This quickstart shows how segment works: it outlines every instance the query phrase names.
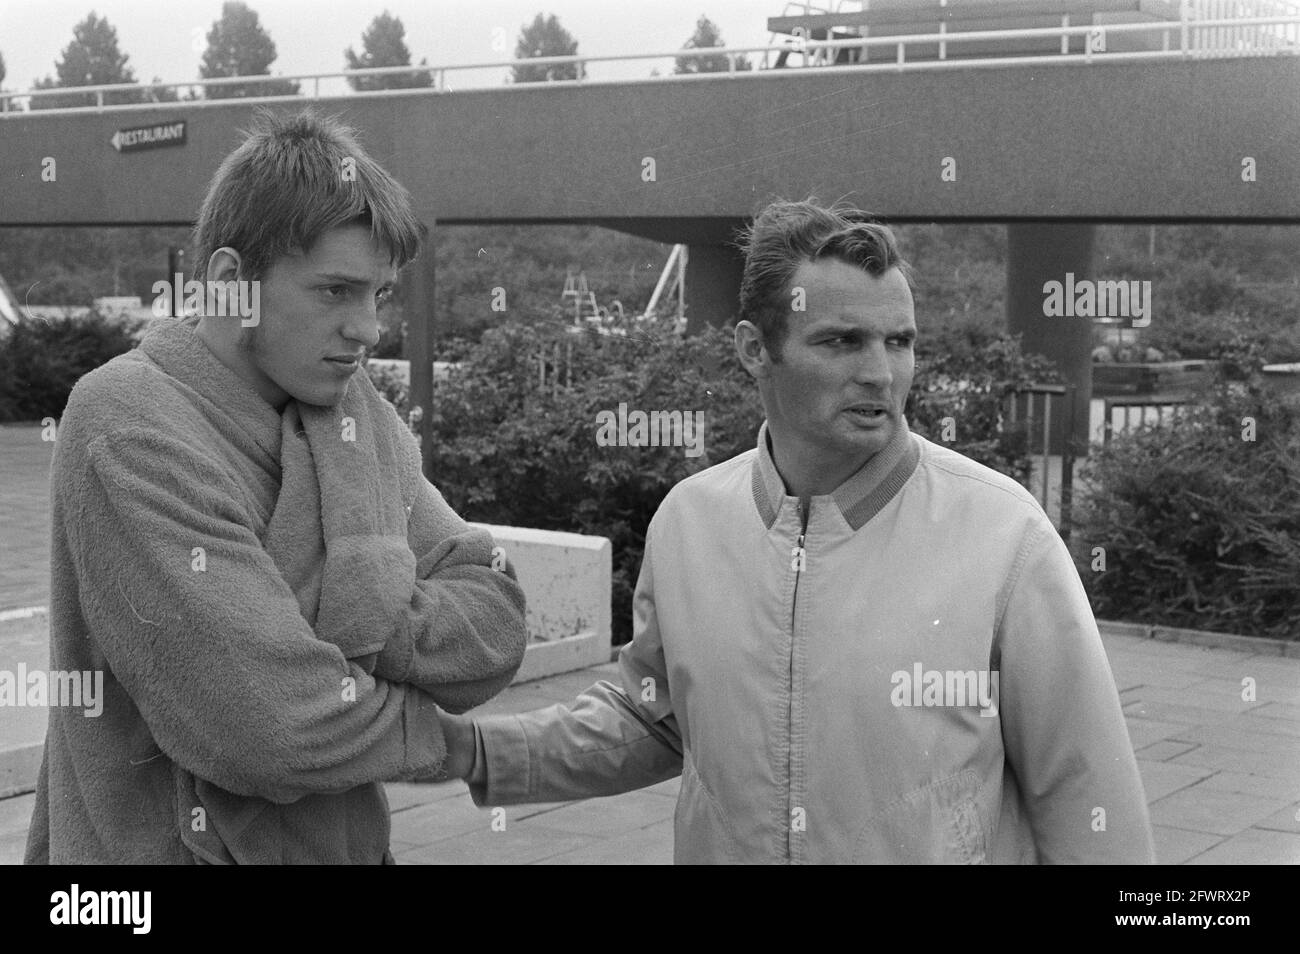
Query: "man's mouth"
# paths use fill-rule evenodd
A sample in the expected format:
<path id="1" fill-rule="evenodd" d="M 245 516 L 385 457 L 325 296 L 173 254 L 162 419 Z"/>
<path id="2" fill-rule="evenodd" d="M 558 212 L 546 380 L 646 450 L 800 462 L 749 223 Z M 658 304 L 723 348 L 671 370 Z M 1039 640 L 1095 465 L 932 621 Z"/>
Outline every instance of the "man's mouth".
<path id="1" fill-rule="evenodd" d="M 861 404 L 851 406 L 845 409 L 849 414 L 864 423 L 877 423 L 885 421 L 888 417 L 889 411 L 887 405 L 871 403 L 873 404 Z"/>
<path id="2" fill-rule="evenodd" d="M 339 368 L 345 370 L 356 370 L 359 366 L 365 355 L 357 355 L 339 355 L 327 357 L 325 360 Z"/>

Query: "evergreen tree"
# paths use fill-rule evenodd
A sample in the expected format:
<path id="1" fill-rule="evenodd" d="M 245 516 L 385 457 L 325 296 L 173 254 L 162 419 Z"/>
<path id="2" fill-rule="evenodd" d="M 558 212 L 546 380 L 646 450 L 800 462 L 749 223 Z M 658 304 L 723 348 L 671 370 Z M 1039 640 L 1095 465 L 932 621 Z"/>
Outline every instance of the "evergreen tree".
<path id="1" fill-rule="evenodd" d="M 674 74 L 687 74 L 728 72 L 730 68 L 727 56 L 722 54 L 699 57 L 677 57 Z M 703 14 L 697 21 L 695 32 L 682 49 L 703 49 L 724 46 L 721 35 L 716 25 Z M 736 57 L 736 71 L 746 71 L 751 69 L 751 65 L 745 55 L 741 54 Z"/>
<path id="2" fill-rule="evenodd" d="M 135 75 L 128 65 L 129 57 L 119 49 L 116 31 L 107 20 L 92 13 L 74 27 L 74 38 L 63 51 L 61 59 L 55 64 L 56 78 L 46 77 L 35 84 L 36 89 L 54 89 L 85 86 L 136 83 Z M 30 109 L 37 110 L 97 105 L 95 94 L 70 94 L 66 96 L 32 97 Z M 143 102 L 141 94 L 133 90 L 104 93 L 103 102 L 109 105 Z"/>
<path id="3" fill-rule="evenodd" d="M 514 56 L 519 60 L 542 57 L 573 56 L 577 54 L 578 41 L 561 26 L 557 17 L 552 14 L 548 18 L 539 12 L 532 23 L 522 28 Z M 523 83 L 581 79 L 585 77 L 585 68 L 582 63 L 541 66 L 515 65 L 512 69 L 514 83 Z"/>
<path id="4" fill-rule="evenodd" d="M 200 76 L 205 79 L 226 77 L 270 75 L 270 65 L 277 57 L 275 44 L 261 26 L 258 14 L 240 0 L 227 0 L 223 5 L 221 18 L 214 23 L 207 36 L 207 46 L 201 61 Z M 287 79 L 251 84 L 234 84 L 206 87 L 206 99 L 216 99 L 298 94 L 298 84 Z"/>
<path id="5" fill-rule="evenodd" d="M 358 56 L 351 47 L 344 51 L 348 70 L 354 70 L 384 67 L 409 66 L 411 62 L 410 52 L 404 41 L 404 27 L 400 19 L 392 16 L 386 11 L 376 17 L 362 36 L 363 52 Z M 424 72 L 375 76 L 348 77 L 348 82 L 354 90 L 359 91 L 428 87 L 432 85 L 432 73 Z M 427 60 L 422 58 L 420 66 L 427 65 Z"/>

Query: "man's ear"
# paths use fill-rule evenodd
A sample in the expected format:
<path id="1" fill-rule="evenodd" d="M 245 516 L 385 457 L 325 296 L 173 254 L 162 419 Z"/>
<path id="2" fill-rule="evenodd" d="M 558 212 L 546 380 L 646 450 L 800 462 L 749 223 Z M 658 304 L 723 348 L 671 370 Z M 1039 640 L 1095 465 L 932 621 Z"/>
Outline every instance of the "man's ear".
<path id="1" fill-rule="evenodd" d="M 242 259 L 240 253 L 233 248 L 226 246 L 215 250 L 210 257 L 207 265 L 206 279 L 210 281 L 228 282 L 238 280 Z"/>
<path id="2" fill-rule="evenodd" d="M 761 330 L 753 323 L 747 320 L 743 320 L 737 323 L 734 332 L 734 342 L 737 355 L 741 363 L 749 374 L 756 379 L 761 380 L 769 376 L 772 359 L 764 344 Z"/>

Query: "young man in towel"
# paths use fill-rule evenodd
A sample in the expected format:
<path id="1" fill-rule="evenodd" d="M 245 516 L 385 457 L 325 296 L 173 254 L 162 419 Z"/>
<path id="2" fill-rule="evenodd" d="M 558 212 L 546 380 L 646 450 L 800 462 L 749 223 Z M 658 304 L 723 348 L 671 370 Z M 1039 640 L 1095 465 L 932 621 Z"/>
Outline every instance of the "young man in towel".
<path id="1" fill-rule="evenodd" d="M 52 707 L 26 855 L 27 863 L 391 863 L 385 780 L 441 777 L 446 752 L 438 711 L 462 712 L 504 689 L 521 663 L 525 644 L 524 598 L 511 574 L 492 570 L 493 539 L 463 522 L 421 474 L 419 450 L 411 434 L 363 371 L 364 356 L 379 340 L 378 308 L 424 237 L 407 192 L 364 152 L 346 128 L 306 113 L 284 121 L 269 117 L 223 162 L 211 184 L 195 227 L 198 275 L 226 299 L 215 315 L 157 322 L 135 350 L 85 376 L 73 391 L 61 422 L 52 470 L 51 670 L 103 672 L 102 714 Z"/>

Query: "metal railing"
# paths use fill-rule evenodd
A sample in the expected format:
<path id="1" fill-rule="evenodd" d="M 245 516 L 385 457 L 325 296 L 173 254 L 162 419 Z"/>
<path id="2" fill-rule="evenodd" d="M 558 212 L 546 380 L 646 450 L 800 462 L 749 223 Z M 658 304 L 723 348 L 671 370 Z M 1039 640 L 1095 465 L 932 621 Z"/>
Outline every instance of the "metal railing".
<path id="1" fill-rule="evenodd" d="M 1055 400 L 1063 400 L 1065 421 L 1062 433 L 1061 503 L 1058 529 L 1065 540 L 1069 540 L 1073 490 L 1073 475 L 1075 459 L 1072 430 L 1075 411 L 1076 387 L 1063 385 L 1035 384 L 1016 390 L 1009 397 L 1009 412 L 1005 421 L 1009 429 L 1016 430 L 1020 419 L 1019 406 L 1022 396 L 1025 401 L 1024 426 L 1026 434 L 1026 451 L 1032 459 L 1035 433 L 1041 433 L 1038 455 L 1042 472 L 1040 499 L 1044 512 L 1049 510 L 1051 468 L 1050 463 L 1053 426 L 1053 408 Z M 1035 403 L 1041 404 L 1042 414 L 1035 415 Z M 1041 432 L 1036 426 L 1041 420 Z"/>
<path id="2" fill-rule="evenodd" d="M 1109 397 L 1103 399 L 1103 444 L 1108 444 L 1115 433 L 1124 434 L 1141 427 L 1161 427 L 1173 422 L 1182 408 L 1192 403 L 1192 399 L 1182 395 L 1146 395 Z M 1122 410 L 1122 417 L 1119 427 L 1115 425 L 1114 410 Z M 1154 421 L 1147 411 L 1155 408 Z M 1132 413 L 1137 410 L 1136 423 Z"/>
<path id="3" fill-rule="evenodd" d="M 799 49 L 813 51 L 859 50 L 863 61 L 871 49 L 893 49 L 893 56 L 885 61 L 813 67 L 823 72 L 844 72 L 996 67 L 1293 55 L 1300 54 L 1300 4 L 1270 0 L 1188 0 L 1178 20 L 1024 29 L 932 33 L 819 41 L 799 40 Z M 231 102 L 229 98 L 172 100 L 106 105 L 105 94 L 174 92 L 176 97 L 223 86 L 294 82 L 311 83 L 311 93 L 238 97 L 243 104 L 321 98 L 321 80 L 431 73 L 432 86 L 374 92 L 388 96 L 454 92 L 446 80 L 449 75 L 520 66 L 578 66 L 578 79 L 516 84 L 521 88 L 673 82 L 713 82 L 788 75 L 786 70 L 737 71 L 737 59 L 742 55 L 790 51 L 790 43 L 779 46 L 719 47 L 617 55 L 546 57 L 443 66 L 391 67 L 271 76 L 230 77 L 167 83 L 99 85 L 0 93 L 0 118 L 26 117 L 77 112 L 155 109 L 160 105 L 199 107 Z M 729 68 L 726 73 L 701 73 L 620 80 L 594 80 L 584 75 L 589 64 L 713 57 L 726 56 Z M 1061 54 L 949 59 L 946 50 L 959 44 L 1019 40 L 1054 36 L 1061 40 Z M 1105 51 L 1097 36 L 1154 34 L 1160 37 L 1160 50 Z M 30 103 L 43 97 L 95 96 L 95 105 L 31 110 Z M 1201 18 L 1194 15 L 1201 10 L 1212 11 L 1219 8 L 1274 11 L 1265 16 Z M 920 46 L 938 49 L 938 59 L 908 60 L 907 49 Z M 1085 37 L 1082 51 L 1071 50 L 1071 37 Z"/>

